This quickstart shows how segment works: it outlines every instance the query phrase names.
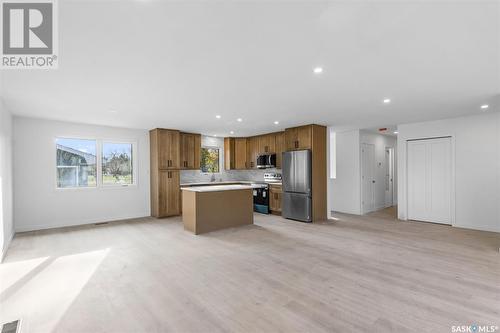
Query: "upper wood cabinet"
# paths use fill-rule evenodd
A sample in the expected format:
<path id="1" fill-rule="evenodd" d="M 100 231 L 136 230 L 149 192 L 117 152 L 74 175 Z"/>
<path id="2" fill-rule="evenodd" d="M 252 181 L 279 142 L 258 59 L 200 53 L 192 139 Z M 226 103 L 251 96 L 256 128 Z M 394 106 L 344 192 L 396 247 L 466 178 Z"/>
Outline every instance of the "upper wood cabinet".
<path id="1" fill-rule="evenodd" d="M 247 139 L 245 138 L 235 138 L 235 169 L 245 169 L 248 167 L 247 158 Z"/>
<path id="2" fill-rule="evenodd" d="M 180 169 L 180 132 L 176 130 L 158 129 L 150 130 L 150 146 L 152 167 L 155 167 L 161 170 L 170 169 Z"/>
<path id="3" fill-rule="evenodd" d="M 201 134 L 184 133 L 180 133 L 180 165 L 181 169 L 200 169 L 201 139 Z"/>
<path id="4" fill-rule="evenodd" d="M 263 154 L 276 154 L 276 165 L 279 169 L 281 166 L 281 154 L 284 150 L 284 132 L 277 132 L 269 134 L 245 138 L 234 138 L 230 137 L 224 139 L 224 150 L 225 154 L 224 159 L 224 165 L 226 170 L 239 170 L 256 168 L 257 156 Z"/>
<path id="5" fill-rule="evenodd" d="M 224 168 L 227 170 L 243 170 L 248 168 L 247 157 L 247 138 L 224 138 Z"/>
<path id="6" fill-rule="evenodd" d="M 287 151 L 295 150 L 310 149 L 312 148 L 312 125 L 303 126 L 291 128 L 287 128 L 285 131 L 285 142 Z"/>
<path id="7" fill-rule="evenodd" d="M 273 134 L 265 134 L 267 135 L 262 135 L 257 137 L 257 138 L 259 145 L 258 154 L 267 154 L 274 153 L 276 152 L 275 135 Z"/>
<path id="8" fill-rule="evenodd" d="M 275 138 L 275 142 L 276 150 L 275 148 L 276 158 L 276 168 L 281 168 L 282 162 L 282 154 L 284 150 L 285 152 L 285 136 L 284 132 L 279 132 L 274 134 Z"/>
<path id="9" fill-rule="evenodd" d="M 249 169 L 253 169 L 257 167 L 257 157 L 259 153 L 259 149 L 260 145 L 259 137 L 251 137 L 247 139 L 247 168 Z"/>

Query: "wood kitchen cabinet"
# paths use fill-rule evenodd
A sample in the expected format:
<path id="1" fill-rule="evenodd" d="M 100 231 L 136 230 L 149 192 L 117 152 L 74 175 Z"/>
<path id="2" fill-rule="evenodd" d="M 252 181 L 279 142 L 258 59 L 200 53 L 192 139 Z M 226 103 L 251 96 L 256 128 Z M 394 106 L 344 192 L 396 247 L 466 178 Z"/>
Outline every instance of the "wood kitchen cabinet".
<path id="1" fill-rule="evenodd" d="M 284 140 L 285 140 L 284 136 L 285 136 L 284 132 L 279 132 L 274 134 L 275 138 L 275 142 L 276 164 L 276 168 L 281 169 L 282 163 L 282 154 L 284 150 L 285 152 L 285 144 Z"/>
<path id="2" fill-rule="evenodd" d="M 200 169 L 201 139 L 201 134 L 185 133 L 180 133 L 180 168 L 190 170 L 196 170 Z"/>
<path id="3" fill-rule="evenodd" d="M 176 130 L 160 129 L 155 129 L 150 131 L 150 144 L 151 156 L 156 160 L 155 163 L 158 169 L 162 170 L 169 169 L 179 169 L 180 165 L 180 132 Z"/>
<path id="4" fill-rule="evenodd" d="M 180 214 L 180 190 L 179 192 L 180 184 L 180 172 L 177 170 L 163 170 L 159 172 L 158 183 L 158 206 L 157 211 L 155 216 L 159 217 L 174 216 Z"/>
<path id="5" fill-rule="evenodd" d="M 243 170 L 248 168 L 247 157 L 247 138 L 234 138 L 230 137 L 228 138 L 224 138 L 224 168 L 227 170 Z"/>
<path id="6" fill-rule="evenodd" d="M 235 138 L 235 169 L 240 170 L 247 169 L 248 165 L 247 158 L 247 139 L 245 138 Z"/>
<path id="7" fill-rule="evenodd" d="M 272 213 L 281 215 L 282 205 L 282 185 L 272 184 L 270 186 L 269 202 L 269 206 Z"/>
<path id="8" fill-rule="evenodd" d="M 258 154 L 267 154 L 276 153 L 275 136 L 274 134 L 265 134 L 267 135 L 262 135 L 257 137 L 257 138 L 259 145 Z"/>
<path id="9" fill-rule="evenodd" d="M 257 157 L 259 153 L 259 143 L 260 145 L 259 137 L 251 137 L 247 139 L 247 169 L 253 169 L 257 168 Z"/>
<path id="10" fill-rule="evenodd" d="M 287 151 L 295 150 L 310 149 L 312 148 L 312 130 L 314 125 L 308 125 L 304 126 L 290 128 L 285 129 L 285 142 Z"/>
<path id="11" fill-rule="evenodd" d="M 196 134 L 182 133 L 182 140 L 180 131 L 174 130 L 157 128 L 150 131 L 150 187 L 151 215 L 155 217 L 162 217 L 180 215 L 180 171 L 181 165 L 186 165 L 194 168 L 199 162 L 199 149 L 201 136 Z"/>

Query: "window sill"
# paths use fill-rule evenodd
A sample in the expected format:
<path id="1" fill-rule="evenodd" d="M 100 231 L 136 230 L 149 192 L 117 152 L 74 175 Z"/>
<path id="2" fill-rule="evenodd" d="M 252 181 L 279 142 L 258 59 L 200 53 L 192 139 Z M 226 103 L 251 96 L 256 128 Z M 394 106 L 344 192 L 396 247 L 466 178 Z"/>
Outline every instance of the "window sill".
<path id="1" fill-rule="evenodd" d="M 116 190 L 121 189 L 119 190 L 128 189 L 137 189 L 139 185 L 135 184 L 130 184 L 132 185 L 105 185 L 90 187 L 73 187 L 55 188 L 55 191 L 82 191 L 101 190 Z"/>

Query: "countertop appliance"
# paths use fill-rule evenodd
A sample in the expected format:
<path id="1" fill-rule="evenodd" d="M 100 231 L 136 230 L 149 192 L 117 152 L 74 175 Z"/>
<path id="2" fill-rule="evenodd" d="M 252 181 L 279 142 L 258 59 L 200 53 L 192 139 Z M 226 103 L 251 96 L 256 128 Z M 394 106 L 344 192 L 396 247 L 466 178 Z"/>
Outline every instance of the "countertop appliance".
<path id="1" fill-rule="evenodd" d="M 276 165 L 276 154 L 264 154 L 262 155 L 258 155 L 257 160 L 257 168 L 261 169 L 270 168 L 274 168 Z"/>
<path id="2" fill-rule="evenodd" d="M 265 183 L 252 183 L 251 185 L 253 188 L 253 197 L 254 211 L 257 212 L 265 214 L 269 214 L 269 186 Z"/>
<path id="3" fill-rule="evenodd" d="M 283 152 L 282 168 L 283 180 L 283 197 L 282 216 L 286 218 L 306 222 L 312 222 L 312 200 L 311 196 L 312 190 L 312 162 L 310 150 L 298 150 L 298 151 Z"/>

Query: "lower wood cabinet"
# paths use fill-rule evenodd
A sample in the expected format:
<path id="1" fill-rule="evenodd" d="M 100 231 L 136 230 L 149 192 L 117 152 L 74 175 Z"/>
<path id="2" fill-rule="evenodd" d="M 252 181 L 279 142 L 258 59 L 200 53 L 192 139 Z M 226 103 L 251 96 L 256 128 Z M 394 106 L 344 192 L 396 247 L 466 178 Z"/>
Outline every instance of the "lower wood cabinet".
<path id="1" fill-rule="evenodd" d="M 271 184 L 270 187 L 270 192 L 269 203 L 271 212 L 276 213 L 281 213 L 282 209 L 282 186 L 280 185 L 275 185 Z"/>
<path id="2" fill-rule="evenodd" d="M 151 199 L 153 200 L 157 199 L 157 207 L 156 211 L 152 212 L 152 215 L 158 217 L 162 217 L 179 215 L 180 213 L 180 174 L 179 170 L 159 170 L 158 175 L 157 188 L 157 197 Z"/>

